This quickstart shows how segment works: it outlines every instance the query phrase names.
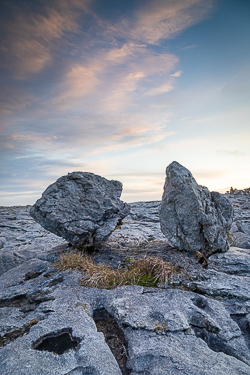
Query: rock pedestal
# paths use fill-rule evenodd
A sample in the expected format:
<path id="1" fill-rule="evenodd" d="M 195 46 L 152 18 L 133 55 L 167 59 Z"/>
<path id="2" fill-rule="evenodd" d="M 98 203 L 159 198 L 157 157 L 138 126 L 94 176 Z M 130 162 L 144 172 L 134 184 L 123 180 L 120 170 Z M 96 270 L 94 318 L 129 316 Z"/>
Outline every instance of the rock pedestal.
<path id="1" fill-rule="evenodd" d="M 185 250 L 190 252 L 197 251 L 201 252 L 203 255 L 208 256 L 216 252 L 226 252 L 229 247 L 227 239 L 227 234 L 231 225 L 233 217 L 233 209 L 231 204 L 226 197 L 216 192 L 210 193 L 206 187 L 198 185 L 189 170 L 188 170 L 178 163 L 174 161 L 166 169 L 166 178 L 163 197 L 159 209 L 159 213 L 161 228 L 170 245 L 181 250 Z"/>
<path id="2" fill-rule="evenodd" d="M 105 240 L 115 228 L 118 223 L 129 213 L 128 205 L 119 199 L 122 191 L 122 184 L 118 181 L 110 181 L 104 178 L 94 174 L 85 172 L 74 172 L 60 178 L 46 189 L 40 198 L 30 210 L 30 215 L 47 230 L 67 240 L 73 245 L 91 245 L 96 244 Z"/>

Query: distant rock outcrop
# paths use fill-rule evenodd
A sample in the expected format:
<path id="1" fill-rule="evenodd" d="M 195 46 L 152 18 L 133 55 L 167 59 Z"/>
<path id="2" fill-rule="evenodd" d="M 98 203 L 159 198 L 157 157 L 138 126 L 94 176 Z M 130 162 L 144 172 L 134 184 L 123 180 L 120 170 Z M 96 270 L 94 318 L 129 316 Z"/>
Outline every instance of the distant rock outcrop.
<path id="1" fill-rule="evenodd" d="M 198 185 L 189 170 L 185 168 L 177 162 L 172 162 L 166 169 L 167 178 L 165 182 L 163 198 L 159 208 L 159 213 L 161 228 L 171 246 L 176 247 L 180 250 L 186 250 L 190 252 L 196 251 L 200 251 L 203 255 L 208 256 L 216 252 L 226 252 L 229 247 L 227 237 L 233 218 L 233 209 L 231 204 L 226 197 L 217 192 L 211 192 L 205 187 Z"/>
<path id="2" fill-rule="evenodd" d="M 128 205 L 119 199 L 122 191 L 122 184 L 118 181 L 110 181 L 93 173 L 81 172 L 74 172 L 60 178 L 46 189 L 42 196 L 31 209 L 30 213 L 33 218 L 47 230 L 67 240 L 73 245 L 92 245 L 106 239 L 124 217 L 129 214 L 129 210 Z"/>

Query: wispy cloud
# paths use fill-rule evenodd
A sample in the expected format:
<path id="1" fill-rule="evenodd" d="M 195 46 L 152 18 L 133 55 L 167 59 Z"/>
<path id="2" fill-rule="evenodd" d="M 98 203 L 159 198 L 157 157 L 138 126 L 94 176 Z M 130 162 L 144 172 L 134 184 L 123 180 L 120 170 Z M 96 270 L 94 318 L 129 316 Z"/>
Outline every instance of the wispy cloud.
<path id="1" fill-rule="evenodd" d="M 28 135 L 18 133 L 14 133 L 16 134 L 11 135 L 10 140 L 15 141 L 22 141 L 41 142 L 46 141 L 55 140 L 59 137 L 55 136 L 40 136 L 32 134 Z"/>
<path id="2" fill-rule="evenodd" d="M 10 115 L 15 112 L 21 111 L 29 106 L 31 107 L 36 101 L 37 97 L 30 92 L 29 89 L 17 86 L 12 83 L 9 85 L 3 77 L 2 81 L 0 93 L 0 113 L 3 115 Z"/>
<path id="3" fill-rule="evenodd" d="M 0 113 L 4 115 L 12 114 L 11 113 L 11 111 L 6 109 L 0 109 Z"/>
<path id="4" fill-rule="evenodd" d="M 167 84 L 164 84 L 160 86 L 153 88 L 147 91 L 146 95 L 158 95 L 170 92 L 170 91 L 174 89 L 173 84 L 169 83 L 165 83 Z"/>
<path id="5" fill-rule="evenodd" d="M 221 149 L 217 150 L 217 153 L 220 155 L 237 156 L 241 156 L 244 155 L 244 152 L 241 152 L 237 150 L 230 150 L 224 149 Z"/>
<path id="6" fill-rule="evenodd" d="M 174 69 L 178 62 L 178 58 L 174 54 L 154 53 L 144 47 L 133 44 L 125 44 L 120 48 L 108 48 L 104 51 L 94 50 L 83 63 L 76 64 L 69 68 L 62 79 L 60 87 L 60 93 L 54 98 L 53 102 L 56 107 L 63 110 L 73 106 L 79 105 L 79 99 L 84 97 L 86 107 L 90 106 L 102 112 L 111 112 L 118 111 L 129 106 L 135 106 L 144 94 L 149 95 L 153 95 L 170 91 L 174 85 L 174 76 L 169 75 Z M 166 80 L 166 84 L 162 85 L 162 80 Z M 155 87 L 158 82 L 159 86 Z"/>
<path id="7" fill-rule="evenodd" d="M 137 40 L 152 44 L 158 44 L 161 39 L 172 38 L 183 30 L 189 27 L 210 14 L 214 1 L 212 0 L 155 0 L 154 2 L 146 1 L 142 3 L 141 7 L 138 8 L 136 15 L 132 20 L 124 20 L 117 28 L 122 31 L 122 30 L 134 40 Z"/>
<path id="8" fill-rule="evenodd" d="M 170 75 L 173 77 L 180 77 L 181 76 L 183 72 L 180 70 L 179 70 L 174 73 Z"/>
<path id="9" fill-rule="evenodd" d="M 84 66 L 79 64 L 74 66 L 67 72 L 63 81 L 61 85 L 61 92 L 53 100 L 53 104 L 59 109 L 63 110 L 67 110 L 75 104 L 79 104 L 78 99 L 93 94 L 98 84 L 99 80 L 96 73 L 94 69 L 89 66 Z"/>
<path id="10" fill-rule="evenodd" d="M 13 4 L 12 13 L 3 15 L 7 18 L 3 21 L 2 27 L 4 28 L 4 37 L 2 40 L 0 48 L 2 53 L 2 65 L 11 70 L 12 76 L 18 79 L 24 79 L 31 74 L 38 73 L 47 67 L 52 62 L 54 50 L 56 40 L 60 40 L 66 33 L 79 31 L 77 20 L 79 7 L 83 12 L 90 1 L 86 0 L 81 2 L 77 0 L 70 1 L 66 0 L 58 1 L 53 0 L 43 8 L 41 12 L 37 12 L 35 3 L 30 7 L 28 12 L 26 7 L 22 7 L 20 3 Z"/>
<path id="11" fill-rule="evenodd" d="M 184 50 L 188 50 L 193 49 L 199 47 L 198 45 L 190 45 L 186 46 L 178 49 L 181 51 Z"/>
<path id="12" fill-rule="evenodd" d="M 205 179 L 209 180 L 210 179 L 214 179 L 221 178 L 227 175 L 227 171 L 223 170 L 209 170 L 207 169 L 202 171 L 196 170 L 193 171 L 193 174 L 197 180 L 197 181 L 200 179 Z"/>

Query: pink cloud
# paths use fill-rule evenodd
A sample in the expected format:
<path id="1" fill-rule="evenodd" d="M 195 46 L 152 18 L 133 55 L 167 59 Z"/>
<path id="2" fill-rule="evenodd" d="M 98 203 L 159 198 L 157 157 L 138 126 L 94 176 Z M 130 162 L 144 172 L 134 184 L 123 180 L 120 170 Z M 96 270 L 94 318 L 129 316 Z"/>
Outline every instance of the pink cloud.
<path id="1" fill-rule="evenodd" d="M 13 77 L 20 79 L 25 79 L 28 75 L 38 73 L 47 67 L 53 61 L 53 49 L 55 40 L 62 39 L 66 32 L 74 32 L 78 31 L 77 19 L 79 15 L 78 9 L 85 10 L 90 1 L 66 0 L 59 1 L 55 0 L 44 6 L 43 13 L 31 12 L 28 14 L 21 8 L 17 6 L 15 10 L 15 15 L 11 22 L 6 24 L 5 29 L 7 36 L 2 42 L 1 49 L 3 53 L 2 65 L 8 67 L 12 72 Z"/>
<path id="2" fill-rule="evenodd" d="M 180 70 L 176 71 L 175 73 L 171 74 L 172 77 L 176 77 L 179 78 L 182 74 L 183 72 Z"/>
<path id="3" fill-rule="evenodd" d="M 205 17 L 209 14 L 215 1 L 211 0 L 155 0 L 146 4 L 139 9 L 137 13 L 137 17 L 134 26 L 131 30 L 131 35 L 134 39 L 147 42 L 148 43 L 157 44 L 160 39 L 173 37 L 176 34 L 189 27 Z"/>
<path id="4" fill-rule="evenodd" d="M 9 110 L 3 109 L 0 109 L 0 113 L 5 114 L 7 115 L 13 113 Z"/>

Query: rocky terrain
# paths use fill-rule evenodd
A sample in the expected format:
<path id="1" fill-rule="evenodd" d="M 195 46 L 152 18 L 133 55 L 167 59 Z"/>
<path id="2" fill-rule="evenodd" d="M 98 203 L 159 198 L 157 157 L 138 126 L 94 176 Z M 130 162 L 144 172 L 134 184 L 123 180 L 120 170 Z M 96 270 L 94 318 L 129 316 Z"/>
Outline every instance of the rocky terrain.
<path id="1" fill-rule="evenodd" d="M 47 231 L 34 221 L 29 214 L 30 207 L 1 207 L 0 264 L 0 374 L 25 375 L 43 374 L 102 375 L 128 374 L 135 375 L 225 375 L 250 374 L 250 194 L 247 189 L 243 191 L 232 190 L 226 195 L 234 207 L 234 218 L 228 235 L 231 245 L 228 252 L 212 254 L 208 259 L 192 257 L 189 253 L 170 247 L 160 228 L 158 209 L 160 202 L 139 202 L 130 204 L 130 213 L 103 244 L 102 248 L 90 254 L 93 260 L 116 267 L 123 267 L 128 260 L 149 256 L 161 258 L 172 263 L 176 271 L 169 285 L 160 284 L 156 287 L 132 286 L 122 286 L 112 290 L 89 288 L 79 285 L 82 275 L 75 271 L 58 271 L 54 264 L 63 252 L 75 251 L 65 240 Z"/>

